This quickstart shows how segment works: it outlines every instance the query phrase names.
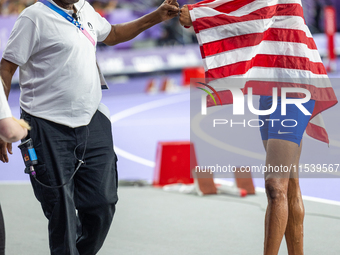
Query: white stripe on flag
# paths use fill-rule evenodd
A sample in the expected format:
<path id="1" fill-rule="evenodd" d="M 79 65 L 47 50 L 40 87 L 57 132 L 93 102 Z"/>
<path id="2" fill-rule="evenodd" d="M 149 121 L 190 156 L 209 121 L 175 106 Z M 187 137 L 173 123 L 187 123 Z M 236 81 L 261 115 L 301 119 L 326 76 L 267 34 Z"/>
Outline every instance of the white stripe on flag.
<path id="1" fill-rule="evenodd" d="M 271 28 L 291 29 L 300 30 L 305 32 L 307 37 L 312 38 L 312 37 L 302 18 L 297 16 L 275 16 L 270 19 L 254 20 L 235 23 L 214 27 L 208 29 L 202 30 L 197 34 L 201 39 L 201 43 L 203 44 L 220 40 L 237 36 L 248 34 L 258 33 L 262 33 Z"/>
<path id="2" fill-rule="evenodd" d="M 323 128 L 325 128 L 325 124 L 321 114 L 316 115 L 312 120 L 311 118 L 310 123 L 314 124 L 315 125 L 319 126 Z"/>
<path id="3" fill-rule="evenodd" d="M 278 0 L 258 1 L 258 0 L 253 2 L 252 2 L 247 5 L 244 6 L 235 11 L 228 14 L 228 15 L 237 16 L 241 16 L 249 14 L 259 9 L 280 4 L 300 4 L 301 6 L 301 0 Z"/>
<path id="4" fill-rule="evenodd" d="M 267 41 L 262 41 L 259 45 L 248 47 L 240 48 L 235 50 L 227 51 L 222 53 L 207 57 L 204 59 L 206 67 L 209 69 L 220 67 L 244 61 L 248 61 L 255 57 L 256 55 L 260 54 L 273 55 L 292 56 L 308 58 L 312 62 L 317 62 L 322 63 L 320 56 L 317 50 L 312 50 L 308 48 L 306 44 L 300 43 L 285 42 Z"/>
<path id="5" fill-rule="evenodd" d="M 302 3 L 298 0 L 283 0 L 279 1 L 277 0 L 273 0 L 268 2 L 266 1 L 255 1 L 248 4 L 244 6 L 233 12 L 224 15 L 239 17 L 252 13 L 262 8 L 274 6 L 278 4 L 300 4 Z M 195 19 L 202 18 L 204 18 L 213 17 L 217 15 L 223 14 L 223 13 L 211 8 L 217 8 L 206 5 L 203 5 L 193 9 L 192 11 L 195 13 Z M 228 1 L 224 1 L 225 4 Z"/>

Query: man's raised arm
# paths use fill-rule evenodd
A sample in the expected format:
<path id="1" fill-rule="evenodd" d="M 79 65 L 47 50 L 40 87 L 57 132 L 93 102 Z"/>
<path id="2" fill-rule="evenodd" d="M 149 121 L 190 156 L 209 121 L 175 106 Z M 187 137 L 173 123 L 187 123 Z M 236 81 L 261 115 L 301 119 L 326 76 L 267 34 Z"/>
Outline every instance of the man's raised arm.
<path id="1" fill-rule="evenodd" d="M 151 27 L 163 21 L 165 21 L 178 16 L 179 10 L 179 6 L 177 2 L 172 0 L 165 0 L 156 10 L 137 19 L 133 21 L 125 23 L 113 25 L 111 31 L 107 37 L 103 42 L 107 45 L 115 45 L 132 39 L 142 32 Z"/>

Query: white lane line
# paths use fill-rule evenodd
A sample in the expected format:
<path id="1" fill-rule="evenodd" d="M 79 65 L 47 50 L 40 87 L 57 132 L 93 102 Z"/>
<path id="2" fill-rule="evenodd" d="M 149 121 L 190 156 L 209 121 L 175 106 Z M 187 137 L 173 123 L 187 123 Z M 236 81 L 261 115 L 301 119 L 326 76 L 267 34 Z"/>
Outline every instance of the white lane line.
<path id="1" fill-rule="evenodd" d="M 115 153 L 120 156 L 135 162 L 143 165 L 148 166 L 152 168 L 155 167 L 155 162 L 148 160 L 138 156 L 132 154 L 119 148 L 116 146 L 114 146 Z"/>
<path id="2" fill-rule="evenodd" d="M 174 96 L 153 101 L 141 104 L 127 109 L 115 114 L 111 116 L 111 123 L 113 124 L 123 119 L 139 113 L 143 112 L 168 105 L 174 104 L 182 102 L 189 101 L 190 99 L 190 94 L 187 93 L 176 96 Z M 114 145 L 114 147 L 116 154 L 122 157 L 135 162 L 149 167 L 155 167 L 155 162 L 148 160 L 138 156 L 132 154 Z"/>
<path id="3" fill-rule="evenodd" d="M 133 115 L 149 110 L 168 105 L 175 104 L 180 102 L 189 101 L 190 99 L 190 95 L 188 94 L 182 94 L 182 95 L 170 97 L 164 99 L 164 98 L 157 100 L 141 104 L 127 109 L 115 114 L 111 116 L 111 122 L 114 123 L 120 120 Z"/>
<path id="4" fill-rule="evenodd" d="M 329 139 L 329 144 L 331 148 L 331 146 L 340 147 L 340 142 L 336 140 L 332 139 Z M 303 138 L 304 136 L 304 138 L 306 137 L 311 140 L 314 140 L 315 142 L 315 139 L 307 135 L 305 131 Z"/>
<path id="5" fill-rule="evenodd" d="M 336 205 L 336 206 L 340 206 L 340 202 L 338 201 L 331 200 L 319 198 L 308 196 L 304 196 L 303 194 L 302 198 L 305 200 L 316 202 L 327 204 Z"/>
<path id="6" fill-rule="evenodd" d="M 338 201 L 337 201 L 326 199 L 314 197 L 303 195 L 302 196 L 303 200 L 315 202 L 327 204 L 333 205 L 340 206 L 340 202 Z M 258 192 L 265 193 L 265 188 L 263 188 L 257 187 L 256 190 Z"/>
<path id="7" fill-rule="evenodd" d="M 176 125 L 184 125 L 189 126 L 190 124 L 190 118 L 188 118 L 188 116 L 184 117 L 158 118 L 150 118 L 136 119 L 132 118 L 121 121 L 115 123 L 115 127 L 134 126 L 140 126 L 138 127 L 145 126 L 165 126 L 172 125 L 176 122 Z"/>
<path id="8" fill-rule="evenodd" d="M 340 202 L 338 201 L 326 199 L 314 197 L 308 196 L 303 195 L 302 198 L 307 201 L 315 202 L 332 205 L 340 206 Z M 214 182 L 220 184 L 230 186 L 234 186 L 235 184 L 234 182 L 230 181 L 223 180 L 219 179 L 214 179 Z M 257 187 L 256 186 L 255 191 L 261 193 L 265 193 L 265 188 Z"/>
<path id="9" fill-rule="evenodd" d="M 340 147 L 340 142 L 336 140 L 332 139 L 329 139 L 330 143 L 330 146 L 333 146 Z"/>

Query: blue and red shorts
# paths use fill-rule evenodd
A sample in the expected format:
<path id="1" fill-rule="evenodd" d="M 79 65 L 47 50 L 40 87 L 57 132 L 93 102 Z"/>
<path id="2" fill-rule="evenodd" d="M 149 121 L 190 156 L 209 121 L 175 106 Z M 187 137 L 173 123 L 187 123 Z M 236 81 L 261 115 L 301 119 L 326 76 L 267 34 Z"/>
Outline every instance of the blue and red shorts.
<path id="1" fill-rule="evenodd" d="M 284 140 L 291 141 L 300 145 L 301 140 L 304 132 L 310 119 L 311 115 L 306 115 L 294 104 L 286 104 L 286 115 L 281 115 L 281 97 L 278 97 L 278 104 L 276 110 L 272 114 L 268 115 L 260 115 L 259 118 L 260 125 L 260 129 L 262 140 L 275 139 L 279 139 Z M 261 96 L 259 110 L 265 110 L 270 109 L 272 105 L 272 96 Z M 315 104 L 315 100 L 309 100 L 308 102 L 301 104 L 312 114 L 314 109 Z"/>

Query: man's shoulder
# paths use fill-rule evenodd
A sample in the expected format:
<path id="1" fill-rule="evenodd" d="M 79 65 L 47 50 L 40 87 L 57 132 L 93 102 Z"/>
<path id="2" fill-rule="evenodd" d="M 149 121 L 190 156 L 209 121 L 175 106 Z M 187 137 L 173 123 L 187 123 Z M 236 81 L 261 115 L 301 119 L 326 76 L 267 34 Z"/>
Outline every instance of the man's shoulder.
<path id="1" fill-rule="evenodd" d="M 26 17 L 32 20 L 35 20 L 42 16 L 42 15 L 46 10 L 44 9 L 44 5 L 40 2 L 36 2 L 36 3 L 24 9 L 19 16 L 20 17 Z"/>
<path id="2" fill-rule="evenodd" d="M 82 9 L 84 10 L 88 13 L 95 14 L 93 13 L 97 13 L 96 12 L 92 5 L 88 2 L 84 0 L 79 0 L 78 4 L 77 2 L 78 6 L 77 5 L 75 6 L 79 8 L 76 9 L 80 10 Z"/>
<path id="3" fill-rule="evenodd" d="M 85 9 L 90 8 L 94 9 L 93 8 L 89 2 L 85 0 L 79 0 L 78 2 L 74 4 L 76 8 L 78 11 L 84 8 Z"/>

